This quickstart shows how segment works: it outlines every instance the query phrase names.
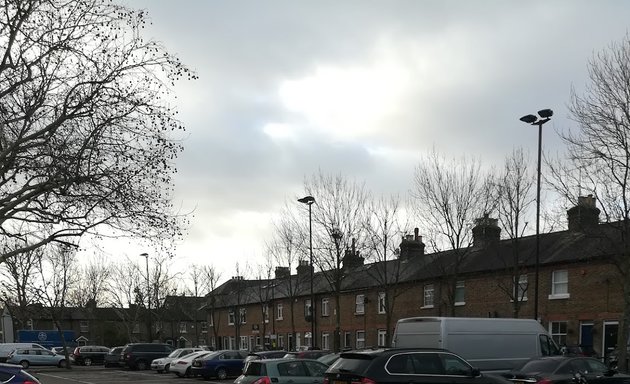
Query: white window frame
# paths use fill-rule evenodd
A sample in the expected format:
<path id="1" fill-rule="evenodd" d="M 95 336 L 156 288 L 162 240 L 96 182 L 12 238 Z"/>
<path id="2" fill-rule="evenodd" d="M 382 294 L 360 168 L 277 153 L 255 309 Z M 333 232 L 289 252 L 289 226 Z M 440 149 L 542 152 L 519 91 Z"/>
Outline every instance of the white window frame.
<path id="1" fill-rule="evenodd" d="M 179 323 L 179 333 L 182 334 L 187 333 L 187 323 L 183 321 Z"/>
<path id="2" fill-rule="evenodd" d="M 425 284 L 423 288 L 423 306 L 420 308 L 434 308 L 435 294 L 435 288 L 434 284 Z"/>
<path id="3" fill-rule="evenodd" d="M 134 334 L 139 334 L 140 332 L 140 324 L 137 322 L 136 322 L 133 327 L 132 332 Z"/>
<path id="4" fill-rule="evenodd" d="M 528 292 L 528 274 L 522 274 L 517 277 L 514 277 L 513 281 L 514 287 L 514 300 L 518 301 L 523 302 L 528 300 L 527 296 Z"/>
<path id="5" fill-rule="evenodd" d="M 263 304 L 262 311 L 263 313 L 264 323 L 269 323 L 269 307 L 267 303 Z"/>
<path id="6" fill-rule="evenodd" d="M 552 300 L 555 299 L 566 299 L 570 298 L 568 283 L 569 283 L 569 277 L 568 270 L 564 269 L 565 270 L 556 270 L 552 271 L 551 292 L 548 298 Z"/>
<path id="7" fill-rule="evenodd" d="M 355 344 L 357 349 L 360 349 L 365 348 L 365 331 L 363 330 L 357 330 L 356 333 L 356 342 Z"/>
<path id="8" fill-rule="evenodd" d="M 361 315 L 365 313 L 365 295 L 363 294 L 357 294 L 355 298 L 355 314 L 359 315 L 360 314 Z"/>
<path id="9" fill-rule="evenodd" d="M 311 314 L 310 307 L 311 309 L 311 302 L 310 297 L 309 299 L 305 299 L 304 304 L 304 314 L 305 318 Z"/>
<path id="10" fill-rule="evenodd" d="M 386 293 L 384 292 L 379 292 L 378 295 L 378 314 L 385 314 L 387 311 L 385 297 L 386 299 Z"/>
<path id="11" fill-rule="evenodd" d="M 245 308 L 240 308 L 239 311 L 240 320 L 240 324 L 246 324 L 247 322 L 247 309 Z"/>
<path id="12" fill-rule="evenodd" d="M 324 350 L 330 350 L 330 337 L 329 333 L 324 332 L 323 334 L 322 332 L 321 348 Z"/>
<path id="13" fill-rule="evenodd" d="M 282 303 L 278 303 L 276 306 L 276 320 L 283 320 L 283 305 Z"/>
<path id="14" fill-rule="evenodd" d="M 228 312 L 228 325 L 234 325 L 235 323 L 235 313 L 234 309 L 229 309 Z"/>
<path id="15" fill-rule="evenodd" d="M 465 281 L 461 280 L 456 282 L 455 290 L 453 300 L 454 298 L 454 305 L 457 306 L 462 306 L 466 304 L 465 299 Z M 461 300 L 458 301 L 459 297 L 461 294 Z"/>
<path id="16" fill-rule="evenodd" d="M 208 323 L 206 321 L 202 321 L 201 323 L 200 321 L 200 328 L 202 333 L 207 333 L 208 331 Z"/>
<path id="17" fill-rule="evenodd" d="M 83 333 L 88 333 L 89 331 L 89 321 L 85 320 L 81 320 L 80 323 L 80 332 Z"/>
<path id="18" fill-rule="evenodd" d="M 345 332 L 344 335 L 344 348 L 350 348 L 351 346 L 351 332 Z"/>
<path id="19" fill-rule="evenodd" d="M 242 350 L 249 350 L 249 337 L 247 336 L 240 336 L 240 342 L 239 349 Z"/>
<path id="20" fill-rule="evenodd" d="M 386 330 L 384 329 L 378 329 L 377 334 L 377 345 L 380 347 L 386 347 Z"/>
<path id="21" fill-rule="evenodd" d="M 214 317 L 212 313 L 209 316 L 209 321 L 208 325 L 209 327 L 213 327 L 214 325 L 214 319 L 213 319 Z"/>
<path id="22" fill-rule="evenodd" d="M 322 298 L 321 303 L 321 316 L 324 317 L 328 317 L 329 315 L 329 298 Z"/>
<path id="23" fill-rule="evenodd" d="M 568 325 L 568 321 L 551 321 L 549 324 L 549 333 L 554 341 L 555 341 L 557 345 L 567 345 Z"/>

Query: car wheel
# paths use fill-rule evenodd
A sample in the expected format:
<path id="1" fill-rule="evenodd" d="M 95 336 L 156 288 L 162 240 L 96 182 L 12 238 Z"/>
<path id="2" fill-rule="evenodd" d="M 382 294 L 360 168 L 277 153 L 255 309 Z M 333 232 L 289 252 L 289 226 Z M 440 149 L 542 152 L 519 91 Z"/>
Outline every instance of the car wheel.
<path id="1" fill-rule="evenodd" d="M 58 367 L 61 368 L 66 368 L 67 366 L 65 358 L 64 360 L 60 360 L 58 364 Z"/>
<path id="2" fill-rule="evenodd" d="M 184 375 L 186 376 L 184 377 L 191 377 L 191 369 L 190 367 L 188 368 L 187 369 Z"/>
<path id="3" fill-rule="evenodd" d="M 170 369 L 170 364 L 166 364 L 164 368 L 164 372 L 167 373 L 169 373 Z"/>
<path id="4" fill-rule="evenodd" d="M 29 366 L 30 365 L 28 361 L 26 360 L 24 360 L 20 362 L 20 366 L 21 365 L 23 369 L 27 369 Z"/>
<path id="5" fill-rule="evenodd" d="M 85 358 L 84 361 L 84 365 L 87 366 L 91 366 L 92 364 L 92 359 L 90 358 Z"/>
<path id="6" fill-rule="evenodd" d="M 147 368 L 147 363 L 145 361 L 141 360 L 140 360 L 136 362 L 136 368 L 139 370 L 146 370 Z"/>
<path id="7" fill-rule="evenodd" d="M 216 373 L 217 378 L 220 380 L 225 380 L 227 377 L 227 373 L 225 369 L 223 368 L 219 368 Z"/>

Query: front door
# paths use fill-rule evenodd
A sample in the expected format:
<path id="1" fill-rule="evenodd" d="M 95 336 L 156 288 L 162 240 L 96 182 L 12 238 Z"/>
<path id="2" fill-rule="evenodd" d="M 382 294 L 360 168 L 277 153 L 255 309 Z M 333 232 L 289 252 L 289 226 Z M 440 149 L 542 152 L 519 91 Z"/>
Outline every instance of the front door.
<path id="1" fill-rule="evenodd" d="M 618 331 L 618 322 L 614 321 L 609 322 L 604 322 L 604 327 L 603 350 L 603 356 L 606 356 L 616 348 Z"/>

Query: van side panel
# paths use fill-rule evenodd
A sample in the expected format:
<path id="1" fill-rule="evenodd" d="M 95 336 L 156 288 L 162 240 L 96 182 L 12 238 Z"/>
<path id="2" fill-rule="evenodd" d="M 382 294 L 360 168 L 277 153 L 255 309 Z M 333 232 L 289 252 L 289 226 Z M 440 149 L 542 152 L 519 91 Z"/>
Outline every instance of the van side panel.
<path id="1" fill-rule="evenodd" d="M 442 320 L 431 318 L 424 319 L 420 318 L 415 318 L 408 321 L 400 321 L 397 323 L 392 342 L 392 347 L 404 348 L 409 347 L 418 348 L 442 348 Z"/>

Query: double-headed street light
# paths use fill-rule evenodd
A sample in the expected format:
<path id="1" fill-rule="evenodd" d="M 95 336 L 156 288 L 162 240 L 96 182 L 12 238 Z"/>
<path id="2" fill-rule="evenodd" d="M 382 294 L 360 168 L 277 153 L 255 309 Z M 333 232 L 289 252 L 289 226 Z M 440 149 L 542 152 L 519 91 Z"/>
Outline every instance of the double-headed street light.
<path id="1" fill-rule="evenodd" d="M 542 125 L 549 121 L 553 114 L 552 109 L 545 109 L 538 111 L 538 116 L 530 114 L 519 119 L 525 123 L 538 126 L 538 147 L 537 180 L 536 214 L 536 240 L 535 263 L 535 270 L 534 315 L 534 319 L 538 320 L 539 284 L 540 243 L 540 201 L 541 179 L 541 159 L 542 137 Z"/>
<path id="2" fill-rule="evenodd" d="M 309 211 L 309 239 L 310 261 L 310 299 L 311 303 L 310 307 L 311 313 L 311 347 L 316 348 L 315 335 L 315 306 L 313 285 L 314 275 L 313 253 L 312 238 L 312 209 L 311 207 L 315 200 L 311 195 L 298 199 L 298 202 L 308 205 Z"/>

